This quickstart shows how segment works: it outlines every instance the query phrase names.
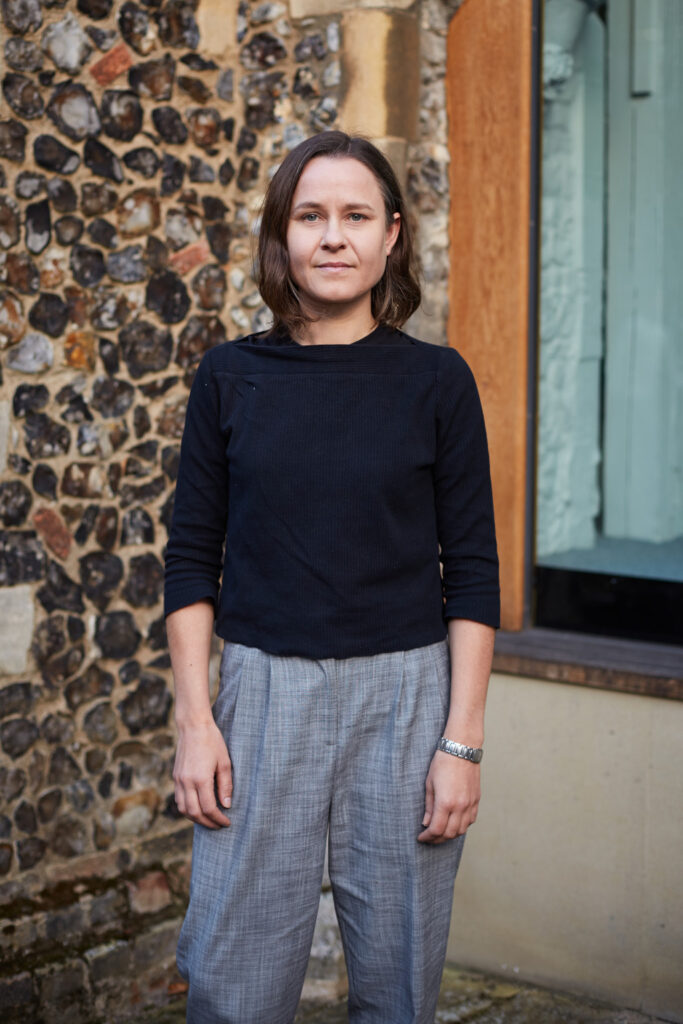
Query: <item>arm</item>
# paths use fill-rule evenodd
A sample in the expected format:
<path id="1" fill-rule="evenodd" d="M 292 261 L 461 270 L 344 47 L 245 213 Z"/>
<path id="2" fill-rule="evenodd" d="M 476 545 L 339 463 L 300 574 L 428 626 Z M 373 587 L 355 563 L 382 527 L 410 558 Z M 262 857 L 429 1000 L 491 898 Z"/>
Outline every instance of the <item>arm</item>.
<path id="1" fill-rule="evenodd" d="M 493 653 L 494 629 L 481 623 L 464 619 L 451 619 L 448 624 L 451 659 L 451 692 L 449 712 L 444 734 L 447 738 L 475 747 L 483 746 L 484 728 L 484 710 Z M 468 826 L 475 821 L 480 797 L 480 765 L 437 750 L 432 760 L 426 782 L 425 814 L 422 822 L 424 829 L 417 839 L 422 842 L 439 843 L 465 833 Z"/>
<path id="2" fill-rule="evenodd" d="M 231 763 L 225 742 L 213 719 L 210 706 L 208 680 L 209 657 L 214 615 L 212 602 L 200 601 L 170 613 L 166 619 L 167 633 L 175 684 L 175 714 L 178 733 L 178 742 L 174 769 L 175 797 L 179 812 L 197 823 L 213 829 L 231 824 L 216 803 L 215 792 L 217 788 L 220 803 L 226 808 L 230 806 L 232 791 Z"/>

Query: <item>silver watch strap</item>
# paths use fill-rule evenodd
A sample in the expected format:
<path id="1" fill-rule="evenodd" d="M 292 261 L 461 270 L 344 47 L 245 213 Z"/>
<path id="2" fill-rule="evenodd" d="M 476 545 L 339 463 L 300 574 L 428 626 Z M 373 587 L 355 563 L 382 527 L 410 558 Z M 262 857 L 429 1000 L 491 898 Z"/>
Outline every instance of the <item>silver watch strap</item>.
<path id="1" fill-rule="evenodd" d="M 483 755 L 483 748 L 476 748 L 441 737 L 436 748 L 457 757 L 459 757 L 478 764 L 481 760 Z"/>

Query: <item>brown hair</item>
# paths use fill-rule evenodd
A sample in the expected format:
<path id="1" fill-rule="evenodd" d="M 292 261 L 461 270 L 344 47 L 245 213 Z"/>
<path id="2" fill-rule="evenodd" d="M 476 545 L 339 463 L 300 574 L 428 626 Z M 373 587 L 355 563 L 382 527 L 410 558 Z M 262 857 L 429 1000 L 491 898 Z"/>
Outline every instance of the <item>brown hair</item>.
<path id="1" fill-rule="evenodd" d="M 302 309 L 297 290 L 289 272 L 287 233 L 293 195 L 305 166 L 316 157 L 350 157 L 365 165 L 376 178 L 384 200 L 387 228 L 393 223 L 395 213 L 400 214 L 400 232 L 388 259 L 383 276 L 371 291 L 372 314 L 376 321 L 399 328 L 419 306 L 421 296 L 411 230 L 403 197 L 396 175 L 387 159 L 371 142 L 361 136 L 350 136 L 337 130 L 322 132 L 302 142 L 287 155 L 270 182 L 264 201 L 258 241 L 258 286 L 264 301 L 274 315 L 274 331 L 291 331 L 305 327 L 310 320 Z"/>

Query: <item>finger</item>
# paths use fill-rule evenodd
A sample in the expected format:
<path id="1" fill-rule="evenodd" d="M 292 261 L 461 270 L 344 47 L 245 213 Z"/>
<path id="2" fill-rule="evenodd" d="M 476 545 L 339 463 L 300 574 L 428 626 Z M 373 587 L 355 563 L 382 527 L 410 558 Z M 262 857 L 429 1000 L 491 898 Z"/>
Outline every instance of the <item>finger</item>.
<path id="1" fill-rule="evenodd" d="M 215 797 L 214 787 L 211 783 L 202 785 L 197 788 L 200 810 L 204 817 L 211 821 L 217 827 L 223 827 L 230 823 L 224 812 L 218 807 Z"/>
<path id="2" fill-rule="evenodd" d="M 231 766 L 229 758 L 225 762 L 221 762 L 217 765 L 216 780 L 216 786 L 220 803 L 225 808 L 230 808 L 233 788 Z"/>
<path id="3" fill-rule="evenodd" d="M 436 839 L 442 836 L 447 824 L 449 815 L 446 810 L 437 805 L 432 813 L 430 822 L 427 828 L 418 836 L 418 840 L 424 842 L 432 842 Z"/>
<path id="4" fill-rule="evenodd" d="M 428 777 L 426 784 L 425 795 L 425 813 L 423 817 L 422 824 L 424 826 L 429 826 L 432 815 L 434 804 L 434 789 L 431 781 Z"/>
<path id="5" fill-rule="evenodd" d="M 201 810 L 196 792 L 193 790 L 188 792 L 186 800 L 186 807 L 185 816 L 195 823 L 216 830 L 219 826 L 212 822 L 205 816 Z"/>

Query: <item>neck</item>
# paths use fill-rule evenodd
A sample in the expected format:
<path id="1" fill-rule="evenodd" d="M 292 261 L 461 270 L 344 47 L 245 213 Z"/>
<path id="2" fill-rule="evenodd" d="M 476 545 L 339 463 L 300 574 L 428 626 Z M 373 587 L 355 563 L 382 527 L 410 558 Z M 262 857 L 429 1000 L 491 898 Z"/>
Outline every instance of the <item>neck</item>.
<path id="1" fill-rule="evenodd" d="M 310 322 L 306 326 L 295 338 L 300 344 L 313 345 L 344 344 L 350 344 L 370 334 L 376 328 L 376 323 L 369 310 L 360 313 L 356 311 L 346 315 L 326 316 L 324 312 L 316 319 Z"/>

